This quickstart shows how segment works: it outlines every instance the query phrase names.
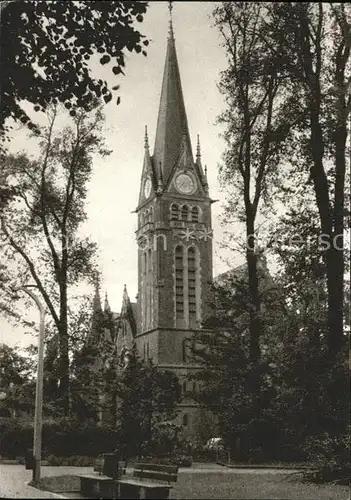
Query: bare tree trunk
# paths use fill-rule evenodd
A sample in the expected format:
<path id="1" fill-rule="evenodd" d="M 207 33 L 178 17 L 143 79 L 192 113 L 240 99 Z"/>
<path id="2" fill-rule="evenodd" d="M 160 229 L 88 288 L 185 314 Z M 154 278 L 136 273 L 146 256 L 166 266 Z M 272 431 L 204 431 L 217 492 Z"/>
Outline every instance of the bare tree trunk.
<path id="1" fill-rule="evenodd" d="M 247 215 L 247 219 L 246 223 L 247 229 L 247 245 L 246 256 L 248 271 L 249 288 L 251 301 L 250 308 L 250 321 L 249 325 L 250 335 L 250 360 L 255 363 L 259 362 L 260 358 L 260 351 L 259 340 L 262 328 L 261 315 L 261 309 L 258 278 L 257 261 L 257 256 L 255 250 L 255 243 L 254 220 L 250 215 Z"/>

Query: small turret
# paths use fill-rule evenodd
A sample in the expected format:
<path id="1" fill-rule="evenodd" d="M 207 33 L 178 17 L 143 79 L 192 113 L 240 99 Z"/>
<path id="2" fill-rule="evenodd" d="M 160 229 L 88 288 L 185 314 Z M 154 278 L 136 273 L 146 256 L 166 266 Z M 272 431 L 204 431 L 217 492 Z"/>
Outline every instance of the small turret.
<path id="1" fill-rule="evenodd" d="M 106 313 L 110 313 L 111 311 L 110 305 L 109 304 L 107 292 L 105 293 L 104 308 L 104 312 Z"/>

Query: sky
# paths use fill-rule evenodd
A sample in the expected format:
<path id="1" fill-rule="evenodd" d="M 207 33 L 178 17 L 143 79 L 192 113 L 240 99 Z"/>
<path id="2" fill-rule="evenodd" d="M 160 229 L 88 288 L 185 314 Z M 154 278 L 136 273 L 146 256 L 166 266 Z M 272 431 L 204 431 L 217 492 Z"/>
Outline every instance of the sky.
<path id="1" fill-rule="evenodd" d="M 93 175 L 89 187 L 87 209 L 88 219 L 83 231 L 98 243 L 99 250 L 99 263 L 102 273 L 101 294 L 107 291 L 112 310 L 120 312 L 123 288 L 126 283 L 131 300 L 134 301 L 137 290 L 137 247 L 134 234 L 137 228 L 136 208 L 138 200 L 144 151 L 144 129 L 147 124 L 151 153 L 153 149 L 169 26 L 168 2 L 152 1 L 143 21 L 138 27 L 150 40 L 146 56 L 127 53 L 125 76 L 114 77 L 110 66 L 93 65 L 94 77 L 108 80 L 111 85 L 120 84 L 121 105 L 117 106 L 112 102 L 105 106 L 105 136 L 107 147 L 113 151 L 111 155 L 95 163 Z M 173 2 L 173 25 L 184 98 L 193 150 L 196 146 L 196 135 L 200 136 L 203 165 L 207 164 L 210 196 L 219 202 L 212 204 L 214 239 L 214 276 L 228 269 L 228 256 L 230 261 L 230 267 L 241 264 L 243 260 L 220 249 L 224 231 L 219 223 L 224 200 L 217 179 L 218 167 L 224 148 L 224 142 L 220 135 L 221 129 L 215 122 L 218 115 L 224 108 L 223 98 L 217 88 L 221 70 L 226 68 L 225 52 L 221 46 L 219 33 L 212 25 L 211 14 L 215 6 L 214 2 L 183 2 Z M 0 342 L 23 347 L 34 340 L 25 335 L 22 329 L 9 324 L 0 317 Z M 16 130 L 11 147 L 13 151 L 26 148 L 27 140 L 23 130 Z M 36 310 L 22 310 L 27 319 L 35 320 L 38 314 Z"/>

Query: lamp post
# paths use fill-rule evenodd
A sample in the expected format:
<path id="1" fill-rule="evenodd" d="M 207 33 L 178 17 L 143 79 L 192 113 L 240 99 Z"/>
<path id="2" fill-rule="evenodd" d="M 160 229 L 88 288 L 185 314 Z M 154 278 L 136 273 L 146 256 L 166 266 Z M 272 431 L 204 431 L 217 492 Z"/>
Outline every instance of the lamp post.
<path id="1" fill-rule="evenodd" d="M 36 387 L 35 408 L 34 427 L 33 450 L 34 461 L 33 474 L 33 481 L 36 485 L 40 480 L 41 464 L 42 432 L 42 417 L 43 395 L 43 364 L 44 342 L 45 318 L 45 308 L 35 293 L 28 289 L 29 286 L 24 286 L 17 289 L 27 293 L 34 301 L 39 309 L 40 315 L 39 335 L 38 344 L 38 353 L 37 374 Z"/>

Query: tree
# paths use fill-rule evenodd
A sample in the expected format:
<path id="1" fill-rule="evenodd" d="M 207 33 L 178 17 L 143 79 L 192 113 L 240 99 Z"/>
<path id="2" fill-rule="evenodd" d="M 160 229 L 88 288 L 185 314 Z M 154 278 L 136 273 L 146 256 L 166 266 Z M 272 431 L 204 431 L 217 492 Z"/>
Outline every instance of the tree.
<path id="1" fill-rule="evenodd" d="M 149 452 L 157 433 L 157 424 L 163 421 L 173 419 L 175 415 L 175 409 L 180 400 L 181 392 L 179 381 L 175 374 L 169 371 L 160 369 L 151 363 L 145 363 L 139 360 L 134 351 L 129 364 L 117 377 L 116 382 L 109 381 L 114 385 L 117 381 L 117 393 L 118 403 L 117 412 L 121 439 L 127 458 Z"/>
<path id="2" fill-rule="evenodd" d="M 300 171 L 302 163 L 309 174 L 309 180 L 312 182 L 319 216 L 320 234 L 328 244 L 323 253 L 326 267 L 328 298 L 328 337 L 327 342 L 330 354 L 333 359 L 341 350 L 344 342 L 343 326 L 344 274 L 345 253 L 344 248 L 344 227 L 350 212 L 345 205 L 346 153 L 347 123 L 351 107 L 350 87 L 351 79 L 350 53 L 351 47 L 351 7 L 346 4 L 327 5 L 308 2 L 284 4 L 279 2 L 271 6 L 271 11 L 274 21 L 274 31 L 270 32 L 275 49 L 284 59 L 289 77 L 298 87 L 301 108 L 306 110 L 307 121 L 298 123 L 299 148 L 296 161 Z"/>
<path id="3" fill-rule="evenodd" d="M 125 49 L 146 55 L 145 48 L 149 43 L 135 27 L 135 22 L 142 22 L 147 8 L 147 2 L 141 1 L 96 1 L 92 2 L 60 1 L 38 1 L 2 2 L 0 22 L 1 45 L 0 62 L 2 71 L 0 80 L 1 98 L 0 131 L 2 136 L 6 130 L 5 122 L 9 117 L 27 124 L 31 128 L 35 127 L 21 103 L 25 100 L 33 104 L 36 111 L 45 111 L 49 104 L 60 102 L 74 115 L 78 109 L 88 109 L 96 98 L 102 97 L 106 103 L 112 100 L 114 91 L 118 91 L 119 85 L 109 88 L 107 82 L 95 77 L 89 65 L 95 54 L 99 55 L 101 64 L 108 64 L 113 62 L 112 71 L 114 75 L 124 74 L 125 60 Z M 118 95 L 117 104 L 121 101 Z"/>
<path id="4" fill-rule="evenodd" d="M 11 276 L 22 276 L 23 283 L 30 279 L 37 287 L 50 314 L 58 335 L 59 363 L 59 393 L 66 411 L 69 406 L 69 341 L 68 302 L 70 286 L 74 285 L 83 280 L 90 281 L 95 267 L 94 262 L 95 244 L 88 239 L 78 235 L 80 228 L 86 217 L 84 205 L 87 192 L 87 184 L 92 172 L 92 155 L 103 156 L 108 153 L 104 148 L 100 133 L 103 117 L 99 108 L 90 116 L 80 111 L 73 120 L 73 126 L 69 126 L 62 130 L 55 130 L 57 111 L 55 107 L 49 114 L 49 126 L 41 132 L 40 154 L 34 161 L 23 154 L 8 156 L 4 165 L 8 185 L 13 189 L 15 195 L 6 203 L 1 212 L 1 227 L 3 235 L 2 248 L 7 258 L 11 259 L 19 265 L 10 272 Z"/>
<path id="5" fill-rule="evenodd" d="M 34 399 L 35 385 L 32 378 L 32 370 L 31 363 L 25 357 L 19 354 L 19 348 L 13 348 L 5 344 L 0 344 L 0 392 L 4 393 L 5 397 L 2 403 L 2 406 L 13 412 L 24 410 L 32 410 L 34 407 Z"/>
<path id="6" fill-rule="evenodd" d="M 246 254 L 251 302 L 249 323 L 250 333 L 250 356 L 253 363 L 258 362 L 260 358 L 259 338 L 263 330 L 260 295 L 258 285 L 256 243 L 256 222 L 261 213 L 262 198 L 268 207 L 268 200 L 279 183 L 279 173 L 278 168 L 281 150 L 284 146 L 296 117 L 292 112 L 296 107 L 296 95 L 293 85 L 287 85 L 284 67 L 280 58 L 270 47 L 263 36 L 270 21 L 266 4 L 225 2 L 214 10 L 215 22 L 222 35 L 229 66 L 221 75 L 220 88 L 225 97 L 227 109 L 220 117 L 219 122 L 225 126 L 224 136 L 227 146 L 220 172 L 221 185 L 231 188 L 227 211 L 246 224 Z"/>
<path id="7" fill-rule="evenodd" d="M 192 350 L 195 362 L 203 367 L 191 377 L 199 382 L 199 391 L 192 395 L 200 404 L 212 412 L 218 418 L 219 434 L 225 441 L 226 445 L 238 459 L 263 459 L 262 452 L 267 459 L 272 459 L 277 439 L 273 437 L 275 425 L 274 416 L 271 412 L 272 402 L 277 394 L 272 382 L 274 351 L 271 347 L 279 345 L 285 303 L 281 295 L 281 291 L 269 274 L 261 256 L 259 260 L 259 286 L 262 299 L 262 312 L 266 327 L 265 332 L 260 339 L 262 353 L 259 362 L 252 364 L 250 355 L 249 334 L 247 315 L 250 294 L 247 266 L 242 266 L 220 277 L 215 287 L 215 302 L 212 315 L 205 324 L 206 328 L 197 332 Z M 260 381 L 260 392 L 252 392 L 252 379 Z"/>

